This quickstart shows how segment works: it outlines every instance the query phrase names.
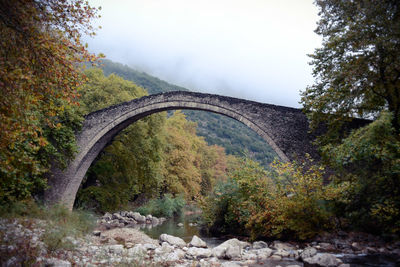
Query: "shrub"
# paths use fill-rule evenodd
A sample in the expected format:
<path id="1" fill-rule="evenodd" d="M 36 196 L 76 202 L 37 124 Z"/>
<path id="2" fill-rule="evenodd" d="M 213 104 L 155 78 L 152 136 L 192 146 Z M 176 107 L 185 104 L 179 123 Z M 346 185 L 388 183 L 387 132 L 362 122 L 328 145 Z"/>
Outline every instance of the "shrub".
<path id="1" fill-rule="evenodd" d="M 329 208 L 332 200 L 340 197 L 346 188 L 346 184 L 337 185 L 333 183 L 323 187 L 324 168 L 312 164 L 311 159 L 303 164 L 274 162 L 271 166 L 271 170 L 267 172 L 257 163 L 244 157 L 229 174 L 230 178 L 225 183 L 217 185 L 212 193 L 202 202 L 204 218 L 210 229 L 224 232 L 233 231 L 237 233 L 247 233 L 252 239 L 276 237 L 280 238 L 288 237 L 302 239 L 310 238 L 322 230 L 328 229 L 334 226 L 331 219 L 334 215 Z"/>
<path id="2" fill-rule="evenodd" d="M 341 180 L 351 183 L 351 190 L 347 196 L 347 200 L 345 205 L 336 205 L 337 210 L 355 226 L 365 231 L 373 232 L 377 234 L 400 234 L 400 137 L 392 126 L 393 114 L 386 112 L 382 112 L 377 120 L 361 128 L 354 131 L 338 145 L 326 145 L 323 149 L 323 153 L 327 161 L 336 171 Z"/>
<path id="3" fill-rule="evenodd" d="M 186 202 L 183 195 L 179 195 L 174 197 L 170 194 L 165 194 L 162 198 L 154 199 L 150 200 L 147 204 L 140 207 L 135 211 L 145 215 L 150 214 L 157 217 L 171 217 L 176 216 L 181 214 Z"/>

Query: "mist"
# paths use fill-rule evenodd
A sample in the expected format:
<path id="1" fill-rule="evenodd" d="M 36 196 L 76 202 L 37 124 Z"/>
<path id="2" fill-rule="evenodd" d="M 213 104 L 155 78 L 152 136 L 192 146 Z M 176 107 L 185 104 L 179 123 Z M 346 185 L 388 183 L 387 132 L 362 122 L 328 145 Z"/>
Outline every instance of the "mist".
<path id="1" fill-rule="evenodd" d="M 194 91 L 212 93 L 242 98 L 267 103 L 295 107 L 299 107 L 300 91 L 313 83 L 312 70 L 308 63 L 310 59 L 307 55 L 313 52 L 316 47 L 320 46 L 321 40 L 314 32 L 318 18 L 318 11 L 311 0 L 289 0 L 271 1 L 267 0 L 229 1 L 225 0 L 211 1 L 170 0 L 122 1 L 100 0 L 90 2 L 93 7 L 101 6 L 100 17 L 94 24 L 102 26 L 95 38 L 84 38 L 93 53 L 104 53 L 108 59 L 125 64 L 136 69 L 143 71 L 174 84 L 182 86 Z"/>

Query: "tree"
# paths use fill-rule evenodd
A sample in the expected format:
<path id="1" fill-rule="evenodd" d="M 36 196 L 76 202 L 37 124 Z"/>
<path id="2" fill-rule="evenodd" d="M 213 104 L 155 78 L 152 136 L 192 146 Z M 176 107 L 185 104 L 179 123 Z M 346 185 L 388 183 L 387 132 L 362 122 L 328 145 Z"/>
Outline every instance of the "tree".
<path id="1" fill-rule="evenodd" d="M 74 140 L 74 130 L 79 126 L 81 118 L 76 113 L 74 108 L 78 103 L 78 88 L 85 81 L 78 63 L 95 59 L 96 57 L 88 52 L 86 46 L 79 40 L 82 34 L 94 35 L 94 30 L 90 23 L 92 19 L 97 17 L 97 9 L 91 7 L 85 2 L 81 0 L 15 0 L 13 1 L 0 1 L 0 167 L 0 201 L 9 201 L 28 197 L 36 190 L 45 187 L 46 183 L 43 174 L 48 168 L 51 160 L 57 160 L 61 163 L 65 162 L 65 158 L 72 157 L 75 149 Z"/>
<path id="2" fill-rule="evenodd" d="M 315 50 L 311 63 L 314 67 L 315 84 L 307 88 L 302 94 L 302 102 L 314 128 L 324 122 L 328 127 L 328 133 L 318 139 L 323 157 L 330 167 L 334 169 L 339 180 L 350 183 L 347 200 L 336 205 L 337 214 L 350 220 L 353 226 L 360 227 L 364 230 L 391 234 L 400 232 L 399 166 L 400 128 L 400 2 L 396 0 L 384 0 L 380 1 L 370 0 L 351 1 L 333 0 L 316 0 L 321 16 L 316 32 L 323 37 L 323 47 Z M 376 119 L 370 124 L 343 136 L 339 130 L 344 122 L 356 116 Z"/>
<path id="3" fill-rule="evenodd" d="M 162 171 L 162 154 L 165 144 L 163 136 L 163 131 L 166 118 L 165 113 L 151 115 L 132 124 L 115 137 L 112 143 L 101 152 L 94 163 L 89 169 L 84 185 L 78 193 L 78 203 L 87 206 L 93 206 L 102 211 L 114 210 L 120 208 L 140 194 L 150 197 L 158 196 L 159 190 L 163 180 Z M 133 83 L 125 80 L 114 74 L 105 77 L 101 69 L 91 68 L 84 72 L 88 80 L 82 88 L 81 92 L 80 107 L 82 112 L 86 114 L 105 107 L 127 101 L 147 95 L 146 91 Z"/>
<path id="4" fill-rule="evenodd" d="M 330 164 L 335 170 L 341 181 L 348 180 L 352 186 L 347 196 L 347 200 L 343 203 L 337 203 L 337 210 L 340 216 L 346 217 L 351 220 L 352 224 L 367 231 L 378 233 L 390 233 L 388 234 L 400 233 L 400 140 L 396 138 L 392 124 L 392 114 L 387 112 L 382 112 L 378 119 L 368 125 L 353 132 L 339 145 L 327 145 L 323 148 L 330 157 Z"/>
<path id="5" fill-rule="evenodd" d="M 353 1 L 333 0 L 317 0 L 316 4 L 319 8 L 320 18 L 316 32 L 323 37 L 322 48 L 317 48 L 311 56 L 311 63 L 314 67 L 313 74 L 316 79 L 315 85 L 310 86 L 303 92 L 301 101 L 311 120 L 312 126 L 316 126 L 323 122 L 328 122 L 329 133 L 335 133 L 345 120 L 355 116 L 366 117 L 374 116 L 383 110 L 388 110 L 393 113 L 392 123 L 397 133 L 400 134 L 400 2 L 396 0 L 384 0 L 380 1 L 372 0 Z"/>

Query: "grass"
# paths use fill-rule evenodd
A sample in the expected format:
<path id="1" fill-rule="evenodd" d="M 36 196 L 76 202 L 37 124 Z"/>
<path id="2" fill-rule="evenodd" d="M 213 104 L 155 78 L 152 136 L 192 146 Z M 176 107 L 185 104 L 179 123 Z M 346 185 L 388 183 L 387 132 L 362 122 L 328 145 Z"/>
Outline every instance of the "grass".
<path id="1" fill-rule="evenodd" d="M 59 249 L 71 250 L 74 249 L 74 245 L 71 239 L 67 238 L 68 237 L 76 238 L 81 237 L 93 230 L 96 224 L 96 217 L 91 213 L 80 210 L 70 211 L 62 205 L 56 205 L 49 207 L 39 205 L 32 200 L 27 200 L 13 203 L 0 207 L 0 217 L 8 219 L 25 219 L 20 221 L 26 226 L 30 228 L 34 227 L 31 222 L 35 219 L 45 220 L 46 222 L 45 231 L 41 237 L 41 240 L 46 244 L 47 248 L 51 253 Z"/>

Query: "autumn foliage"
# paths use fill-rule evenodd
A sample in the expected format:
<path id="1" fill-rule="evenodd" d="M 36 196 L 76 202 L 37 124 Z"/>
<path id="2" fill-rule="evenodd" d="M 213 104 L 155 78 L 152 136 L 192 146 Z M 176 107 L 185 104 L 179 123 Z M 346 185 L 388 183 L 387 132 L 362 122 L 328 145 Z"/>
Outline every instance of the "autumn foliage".
<path id="1" fill-rule="evenodd" d="M 329 207 L 333 200 L 338 201 L 342 198 L 348 187 L 347 183 L 323 185 L 324 168 L 316 165 L 309 166 L 310 162 L 299 163 L 291 162 L 274 162 L 269 171 L 264 170 L 259 164 L 247 158 L 236 160 L 235 166 L 228 173 L 229 179 L 215 187 L 212 194 L 203 201 L 203 208 L 204 216 L 211 230 L 220 233 L 232 233 L 249 235 L 252 239 L 261 238 L 290 238 L 305 239 L 310 238 L 324 230 L 332 229 L 335 225 L 332 219 L 336 216 Z"/>
<path id="2" fill-rule="evenodd" d="M 92 35 L 94 30 L 90 24 L 91 20 L 96 17 L 97 9 L 90 7 L 85 1 L 49 0 L 15 0 L 15 1 L 0 1 L 0 88 L 1 92 L 0 103 L 0 201 L 20 199 L 30 196 L 32 192 L 45 186 L 46 182 L 42 175 L 48 168 L 50 159 L 58 159 L 61 163 L 65 157 L 72 157 L 74 150 L 74 129 L 79 126 L 80 118 L 74 112 L 73 107 L 77 105 L 78 89 L 85 80 L 77 63 L 96 59 L 87 50 L 80 38 L 82 34 Z"/>

